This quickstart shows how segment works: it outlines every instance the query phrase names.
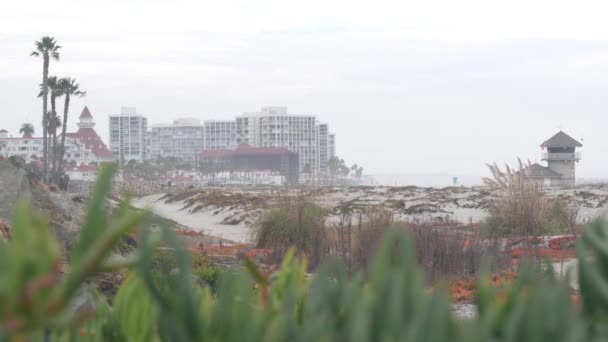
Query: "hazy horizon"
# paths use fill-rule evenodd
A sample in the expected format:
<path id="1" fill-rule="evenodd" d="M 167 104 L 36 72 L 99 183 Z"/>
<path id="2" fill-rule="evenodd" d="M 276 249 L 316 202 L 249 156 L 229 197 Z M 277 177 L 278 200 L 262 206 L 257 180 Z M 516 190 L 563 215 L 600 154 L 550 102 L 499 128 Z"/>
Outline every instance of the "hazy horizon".
<path id="1" fill-rule="evenodd" d="M 62 46 L 60 62 L 51 62 L 51 74 L 75 77 L 88 94 L 87 98 L 72 100 L 69 130 L 73 130 L 83 105 L 88 105 L 96 120 L 98 132 L 107 144 L 108 115 L 118 113 L 121 106 L 133 106 L 153 124 L 170 122 L 180 117 L 195 117 L 201 120 L 226 119 L 270 105 L 288 106 L 290 113 L 317 115 L 337 135 L 337 154 L 349 163 L 363 165 L 366 174 L 433 174 L 487 176 L 486 163 L 515 164 L 518 158 L 540 162 L 540 144 L 561 129 L 583 142 L 581 162 L 577 164 L 577 178 L 608 178 L 608 142 L 603 138 L 608 124 L 606 91 L 608 83 L 608 28 L 603 17 L 608 5 L 600 2 L 580 2 L 575 7 L 564 1 L 515 1 L 502 5 L 480 1 L 430 1 L 413 4 L 385 1 L 364 4 L 343 1 L 296 4 L 272 1 L 202 4 L 192 1 L 144 1 L 87 3 L 61 0 L 52 3 L 29 0 L 0 4 L 0 89 L 3 95 L 0 126 L 15 135 L 21 122 L 31 121 L 40 132 L 41 100 L 36 98 L 41 77 L 41 60 L 29 56 L 35 40 L 44 35 L 54 36 Z"/>

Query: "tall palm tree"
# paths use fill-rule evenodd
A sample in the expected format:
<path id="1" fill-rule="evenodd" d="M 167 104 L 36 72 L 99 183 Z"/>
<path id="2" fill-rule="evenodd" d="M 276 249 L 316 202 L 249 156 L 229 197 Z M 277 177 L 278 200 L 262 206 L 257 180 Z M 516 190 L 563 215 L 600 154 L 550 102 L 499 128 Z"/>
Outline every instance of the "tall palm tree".
<path id="1" fill-rule="evenodd" d="M 47 182 L 48 166 L 48 151 L 47 128 L 48 115 L 47 106 L 48 90 L 46 87 L 48 76 L 50 60 L 51 58 L 59 61 L 59 49 L 61 48 L 53 37 L 45 36 L 41 38 L 41 40 L 35 42 L 35 50 L 31 52 L 30 56 L 42 57 L 43 61 L 43 73 L 42 77 L 43 91 L 42 125 L 43 129 L 43 161 L 44 165 L 43 180 Z"/>
<path id="2" fill-rule="evenodd" d="M 52 163 L 52 169 L 53 173 L 57 170 L 55 169 L 56 163 L 56 135 L 55 137 L 52 135 L 53 131 L 49 131 L 49 128 L 54 127 L 56 124 L 56 122 L 51 122 L 57 118 L 56 107 L 56 98 L 63 95 L 62 90 L 59 84 L 58 78 L 55 76 L 51 76 L 47 78 L 47 85 L 41 85 L 41 91 L 37 97 L 43 97 L 46 90 L 47 94 L 50 90 L 50 96 L 51 110 L 47 114 L 47 131 L 48 139 L 53 143 L 49 150 L 51 153 L 47 152 L 47 163 Z M 46 169 L 48 173 L 48 164 Z M 56 125 L 55 129 L 58 128 Z M 48 142 L 47 145 L 48 148 Z"/>
<path id="3" fill-rule="evenodd" d="M 70 101 L 71 96 L 75 96 L 82 97 L 86 96 L 86 91 L 81 91 L 79 88 L 79 84 L 77 84 L 75 79 L 71 78 L 61 78 L 59 81 L 59 86 L 64 96 L 64 110 L 63 121 L 60 150 L 58 158 L 58 174 L 61 174 L 63 171 L 63 163 L 65 152 L 65 139 L 67 128 L 68 117 Z"/>
<path id="4" fill-rule="evenodd" d="M 61 119 L 58 115 L 54 115 L 49 121 L 49 125 L 48 130 L 50 137 L 52 140 L 51 148 L 52 156 L 52 162 L 51 173 L 53 176 L 57 176 L 57 170 L 56 165 L 58 152 L 57 139 L 57 129 L 62 126 Z"/>
<path id="5" fill-rule="evenodd" d="M 29 123 L 24 123 L 20 126 L 19 133 L 20 133 L 24 136 L 22 137 L 31 137 L 34 135 L 35 131 L 33 124 Z"/>

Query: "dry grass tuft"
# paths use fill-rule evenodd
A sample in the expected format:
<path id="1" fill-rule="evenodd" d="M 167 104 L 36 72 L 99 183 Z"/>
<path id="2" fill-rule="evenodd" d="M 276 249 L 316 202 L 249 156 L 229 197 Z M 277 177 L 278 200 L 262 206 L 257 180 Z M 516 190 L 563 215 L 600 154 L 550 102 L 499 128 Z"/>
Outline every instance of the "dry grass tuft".
<path id="1" fill-rule="evenodd" d="M 506 165 L 504 172 L 495 164 L 488 166 L 492 174 L 492 178 L 485 178 L 484 183 L 498 195 L 490 207 L 490 216 L 487 222 L 490 233 L 501 236 L 538 236 L 553 233 L 561 233 L 572 230 L 576 221 L 577 209 L 568 206 L 558 200 L 550 200 L 546 195 L 541 183 L 530 178 L 529 170 L 532 163 L 525 164 L 518 158 L 518 169 L 514 169 Z"/>
<path id="2" fill-rule="evenodd" d="M 378 248 L 380 242 L 388 231 L 392 229 L 405 230 L 413 238 L 417 261 L 423 270 L 427 279 L 431 282 L 441 277 L 456 278 L 463 278 L 474 277 L 480 273 L 482 265 L 485 260 L 492 271 L 508 269 L 511 265 L 511 255 L 502 249 L 498 239 L 487 239 L 474 232 L 459 228 L 447 227 L 435 227 L 429 224 L 423 225 L 414 225 L 395 220 L 391 212 L 382 206 L 368 208 L 358 213 L 354 220 L 351 215 L 345 215 L 330 229 L 332 245 L 331 252 L 345 263 L 348 270 L 355 271 L 368 268 Z"/>

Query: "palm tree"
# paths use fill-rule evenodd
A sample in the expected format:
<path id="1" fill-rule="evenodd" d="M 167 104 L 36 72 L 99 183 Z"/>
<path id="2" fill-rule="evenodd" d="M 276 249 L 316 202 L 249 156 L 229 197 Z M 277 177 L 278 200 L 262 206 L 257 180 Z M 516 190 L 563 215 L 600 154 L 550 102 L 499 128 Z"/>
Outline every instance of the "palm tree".
<path id="1" fill-rule="evenodd" d="M 20 132 L 23 136 L 24 137 L 32 137 L 35 132 L 35 130 L 33 124 L 29 123 L 23 123 L 20 127 L 19 134 Z"/>
<path id="2" fill-rule="evenodd" d="M 36 41 L 35 44 L 36 49 L 31 52 L 30 56 L 42 57 L 43 61 L 43 71 L 42 84 L 44 85 L 43 92 L 42 124 L 43 128 L 43 164 L 44 162 L 43 180 L 47 182 L 48 166 L 48 151 L 47 128 L 48 115 L 47 108 L 48 89 L 46 87 L 48 76 L 50 60 L 51 58 L 59 61 L 59 54 L 58 50 L 61 48 L 53 37 L 43 36 L 40 41 Z"/>
<path id="3" fill-rule="evenodd" d="M 362 177 L 363 173 L 363 167 L 359 166 L 357 170 L 355 172 L 355 177 L 359 179 Z"/>
<path id="4" fill-rule="evenodd" d="M 57 172 L 56 164 L 58 152 L 57 141 L 57 129 L 62 126 L 61 119 L 58 115 L 54 115 L 49 121 L 49 125 L 48 130 L 50 137 L 52 140 L 52 145 L 51 149 L 52 153 L 52 164 L 51 173 L 55 176 L 57 176 L 56 170 Z"/>
<path id="5" fill-rule="evenodd" d="M 64 110 L 63 121 L 60 150 L 58 164 L 58 174 L 61 174 L 63 171 L 63 161 L 65 153 L 65 139 L 67 127 L 69 109 L 70 101 L 71 96 L 75 96 L 82 97 L 86 96 L 86 92 L 79 89 L 79 85 L 77 84 L 75 79 L 71 78 L 61 78 L 59 81 L 59 87 L 64 96 Z"/>
<path id="6" fill-rule="evenodd" d="M 50 95 L 51 111 L 48 112 L 47 117 L 47 130 L 48 140 L 52 139 L 53 144 L 49 150 L 52 151 L 52 160 L 50 155 L 47 151 L 47 163 L 52 162 L 52 170 L 53 174 L 56 170 L 55 168 L 56 164 L 56 133 L 53 137 L 53 131 L 48 129 L 54 126 L 55 132 L 58 127 L 55 122 L 51 121 L 56 120 L 57 116 L 56 109 L 56 98 L 63 95 L 62 90 L 59 84 L 58 78 L 55 76 L 47 77 L 47 81 L 46 85 L 41 85 L 41 91 L 38 96 L 39 97 L 44 96 L 44 92 L 50 90 Z M 48 171 L 48 163 L 46 166 L 47 173 Z M 47 145 L 48 148 L 48 142 Z"/>

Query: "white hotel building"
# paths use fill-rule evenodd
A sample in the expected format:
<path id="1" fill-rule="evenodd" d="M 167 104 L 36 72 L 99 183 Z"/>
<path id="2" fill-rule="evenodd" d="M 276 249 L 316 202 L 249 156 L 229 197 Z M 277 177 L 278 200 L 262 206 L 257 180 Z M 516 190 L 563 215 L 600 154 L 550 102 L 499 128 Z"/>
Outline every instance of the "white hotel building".
<path id="1" fill-rule="evenodd" d="M 209 120 L 204 122 L 204 133 L 203 137 L 204 141 L 203 148 L 205 150 L 211 150 L 234 149 L 237 147 L 237 123 L 233 120 Z"/>
<path id="2" fill-rule="evenodd" d="M 13 156 L 17 156 L 23 158 L 27 164 L 33 160 L 42 160 L 43 144 L 43 137 L 35 137 L 24 135 L 20 137 L 14 137 L 10 136 L 8 131 L 1 129 L 0 132 L 0 156 L 7 158 Z"/>
<path id="3" fill-rule="evenodd" d="M 86 105 L 81 112 L 77 125 L 79 129 L 75 132 L 67 132 L 65 142 L 65 153 L 64 157 L 67 164 L 73 165 L 96 165 L 102 162 L 111 161 L 112 156 L 110 151 L 94 129 L 95 123 L 92 115 Z M 6 158 L 13 156 L 18 156 L 23 158 L 26 163 L 36 160 L 41 161 L 43 156 L 43 137 L 34 137 L 26 135 L 15 137 L 10 136 L 6 130 L 0 130 L 0 155 Z M 61 140 L 61 134 L 58 138 L 58 144 Z"/>
<path id="4" fill-rule="evenodd" d="M 174 120 L 172 124 L 155 124 L 151 126 L 148 133 L 147 142 L 148 147 L 147 156 L 148 159 L 154 159 L 160 157 L 175 157 L 185 162 L 193 164 L 198 160 L 198 156 L 203 149 L 203 133 L 204 127 L 197 118 L 182 118 Z"/>
<path id="5" fill-rule="evenodd" d="M 110 139 L 109 141 L 110 149 L 115 160 L 119 161 L 121 165 L 130 161 L 143 162 L 146 158 L 146 152 L 147 118 L 136 112 L 136 108 L 128 107 L 122 107 L 120 114 L 109 116 L 109 131 Z"/>

